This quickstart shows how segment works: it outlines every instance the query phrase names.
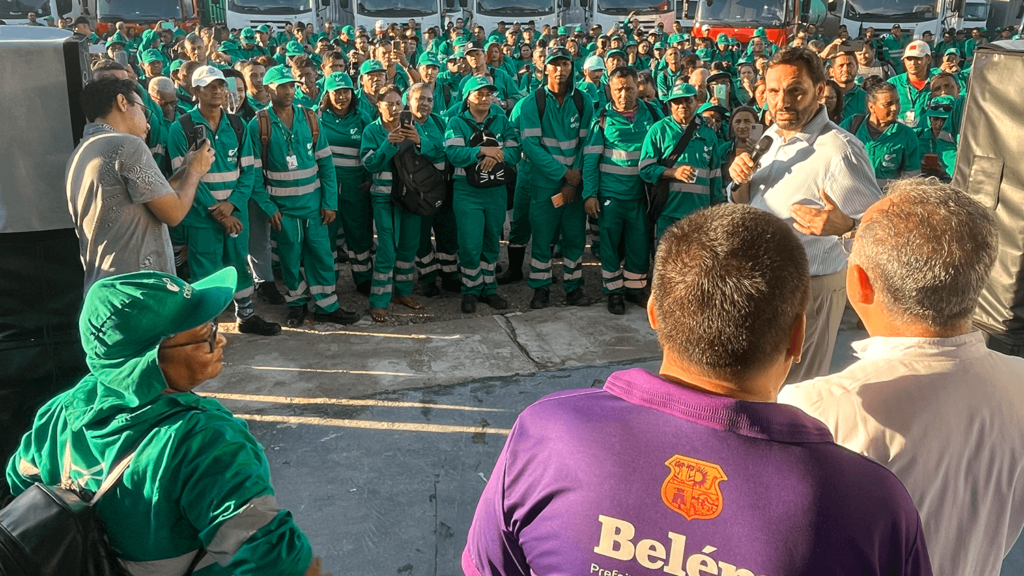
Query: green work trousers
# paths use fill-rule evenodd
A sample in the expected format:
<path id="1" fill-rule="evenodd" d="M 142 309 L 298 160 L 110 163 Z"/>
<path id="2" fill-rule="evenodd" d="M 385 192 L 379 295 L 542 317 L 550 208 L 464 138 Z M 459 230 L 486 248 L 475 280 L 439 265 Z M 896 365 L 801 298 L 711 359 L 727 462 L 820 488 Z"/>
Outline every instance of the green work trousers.
<path id="1" fill-rule="evenodd" d="M 533 234 L 530 269 L 528 284 L 532 289 L 549 288 L 552 282 L 552 244 L 560 235 L 563 260 L 563 287 L 566 293 L 570 292 L 582 286 L 582 258 L 585 247 L 586 229 L 586 215 L 584 211 L 582 198 L 577 198 L 575 202 L 555 208 L 550 198 L 558 192 L 558 188 L 548 188 L 534 187 L 532 200 L 529 209 L 530 226 Z"/>
<path id="2" fill-rule="evenodd" d="M 505 216 L 507 201 L 507 193 L 505 187 L 485 188 L 476 188 L 461 180 L 455 182 L 454 205 L 458 227 L 459 249 L 459 262 L 462 279 L 462 293 L 478 296 L 488 296 L 496 293 L 495 268 L 499 256 L 500 238 Z"/>
<path id="3" fill-rule="evenodd" d="M 412 293 L 415 276 L 414 257 L 419 246 L 421 217 L 407 212 L 402 207 L 392 204 L 390 195 L 378 194 L 371 194 L 374 221 L 377 231 L 378 247 L 374 260 L 369 303 L 372 308 L 388 308 L 393 292 L 399 296 L 406 296 Z"/>
<path id="4" fill-rule="evenodd" d="M 339 189 L 338 216 L 331 226 L 329 234 L 333 242 L 338 243 L 338 229 L 343 227 L 344 237 L 354 282 L 358 285 L 371 279 L 372 268 L 371 253 L 373 241 L 373 214 L 369 191 L 360 188 L 367 177 L 353 178 L 345 178 L 338 174 Z"/>
<path id="5" fill-rule="evenodd" d="M 186 233 L 191 275 L 194 282 L 204 278 L 226 267 L 233 267 L 237 272 L 238 279 L 234 300 L 236 307 L 236 316 L 240 319 L 244 319 L 252 315 L 254 308 L 251 297 L 254 290 L 254 283 L 247 263 L 249 231 L 247 226 L 248 214 L 239 214 L 239 218 L 243 223 L 243 230 L 236 237 L 232 237 L 219 225 L 212 227 L 189 226 Z"/>
<path id="6" fill-rule="evenodd" d="M 437 214 L 430 216 L 422 216 L 420 226 L 420 239 L 415 261 L 421 283 L 434 283 L 440 274 L 443 279 L 458 278 L 458 264 L 459 238 L 455 212 L 451 204 L 446 203 Z"/>
<path id="7" fill-rule="evenodd" d="M 308 219 L 302 219 L 282 214 L 281 218 L 282 230 L 271 230 L 280 262 L 282 276 L 286 289 L 285 299 L 289 307 L 305 306 L 312 297 L 318 310 L 329 313 L 340 308 L 336 291 L 336 276 L 331 241 L 328 235 L 328 226 L 324 225 L 320 216 Z"/>
<path id="8" fill-rule="evenodd" d="M 647 218 L 643 199 L 624 200 L 615 198 L 605 198 L 600 200 L 600 209 L 598 221 L 600 229 L 600 254 L 603 283 L 603 293 L 608 294 L 621 294 L 627 291 L 634 293 L 642 291 L 646 287 L 649 262 L 649 243 Z M 624 244 L 624 259 L 620 258 L 619 247 Z"/>

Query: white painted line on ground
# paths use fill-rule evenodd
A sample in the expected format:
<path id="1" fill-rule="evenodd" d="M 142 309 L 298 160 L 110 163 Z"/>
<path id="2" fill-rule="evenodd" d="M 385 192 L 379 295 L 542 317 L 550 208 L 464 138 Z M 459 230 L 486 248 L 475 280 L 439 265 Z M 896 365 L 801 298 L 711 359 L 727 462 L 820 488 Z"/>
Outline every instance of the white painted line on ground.
<path id="1" fill-rule="evenodd" d="M 315 335 L 335 335 L 340 334 L 360 336 L 368 336 L 386 338 L 411 339 L 427 339 L 456 340 L 461 339 L 463 335 L 439 335 L 417 334 L 394 334 L 367 332 L 351 331 L 340 330 L 334 331 L 322 331 L 310 330 L 282 327 L 282 331 L 296 332 Z"/>
<path id="2" fill-rule="evenodd" d="M 502 409 L 454 405 L 376 400 L 321 398 L 293 397 L 226 393 L 203 393 L 200 395 L 223 400 L 261 402 L 285 404 L 324 405 L 358 406 L 408 408 L 424 408 L 446 410 L 497 412 L 506 412 Z"/>
<path id="3" fill-rule="evenodd" d="M 264 422 L 274 422 L 293 425 L 303 425 L 324 426 L 406 432 L 457 433 L 477 433 L 506 435 L 510 434 L 510 429 L 494 428 L 490 427 L 424 424 L 401 422 L 370 421 L 347 419 L 339 419 L 292 416 L 235 414 L 236 417 L 251 421 Z"/>
<path id="4" fill-rule="evenodd" d="M 416 376 L 416 374 L 410 373 L 375 371 L 346 370 L 342 369 L 323 369 L 284 367 L 254 366 L 241 366 L 235 365 L 235 367 L 242 368 L 249 368 L 255 370 L 288 371 L 323 373 L 338 373 L 367 375 L 390 376 Z"/>

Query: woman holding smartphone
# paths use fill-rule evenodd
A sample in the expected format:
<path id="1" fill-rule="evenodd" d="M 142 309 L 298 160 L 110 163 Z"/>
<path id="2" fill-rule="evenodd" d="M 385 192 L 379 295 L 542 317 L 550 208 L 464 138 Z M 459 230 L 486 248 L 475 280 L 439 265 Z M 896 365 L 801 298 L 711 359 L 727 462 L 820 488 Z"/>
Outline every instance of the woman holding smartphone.
<path id="1" fill-rule="evenodd" d="M 324 94 L 317 111 L 332 152 L 338 183 L 338 216 L 328 229 L 336 261 L 338 257 L 338 247 L 342 242 L 339 232 L 343 230 L 345 244 L 354 282 L 358 291 L 369 297 L 371 286 L 371 251 L 373 239 L 373 215 L 369 193 L 370 182 L 369 175 L 360 160 L 360 149 L 364 130 L 372 121 L 365 112 L 360 111 L 354 95 L 354 89 L 350 76 L 343 72 L 333 72 L 324 81 Z"/>
<path id="2" fill-rule="evenodd" d="M 736 155 L 743 152 L 752 153 L 757 142 L 763 134 L 764 126 L 760 124 L 758 111 L 748 106 L 739 106 L 732 111 L 728 134 L 732 138 L 721 143 L 719 148 L 722 161 L 722 168 L 723 188 L 732 182 L 729 173 L 729 169 Z"/>

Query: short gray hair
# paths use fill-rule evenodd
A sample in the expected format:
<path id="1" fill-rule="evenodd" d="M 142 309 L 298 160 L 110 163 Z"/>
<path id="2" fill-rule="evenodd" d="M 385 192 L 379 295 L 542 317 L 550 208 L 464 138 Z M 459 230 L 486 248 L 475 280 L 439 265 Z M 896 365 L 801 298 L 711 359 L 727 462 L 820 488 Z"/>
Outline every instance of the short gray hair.
<path id="1" fill-rule="evenodd" d="M 176 91 L 176 87 L 171 79 L 163 76 L 158 76 L 151 79 L 148 88 L 149 94 L 160 93 L 173 93 Z"/>
<path id="2" fill-rule="evenodd" d="M 858 229 L 851 256 L 851 262 L 861 266 L 867 273 L 887 312 L 899 321 L 922 324 L 940 331 L 959 328 L 973 316 L 980 294 L 990 275 L 999 248 L 994 219 L 988 210 L 973 198 L 934 178 L 896 180 L 888 189 L 889 206 L 876 212 Z"/>
<path id="3" fill-rule="evenodd" d="M 406 91 L 407 95 L 411 95 L 413 93 L 419 93 L 425 91 L 432 93 L 432 91 L 429 86 L 429 85 L 423 82 L 418 82 L 411 85 Z"/>

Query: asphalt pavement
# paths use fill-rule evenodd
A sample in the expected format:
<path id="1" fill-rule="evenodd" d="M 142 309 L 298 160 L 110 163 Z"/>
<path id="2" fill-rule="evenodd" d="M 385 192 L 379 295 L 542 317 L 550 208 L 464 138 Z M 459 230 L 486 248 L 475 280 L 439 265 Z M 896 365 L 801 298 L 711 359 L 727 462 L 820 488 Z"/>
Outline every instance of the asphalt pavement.
<path id="1" fill-rule="evenodd" d="M 518 412 L 542 397 L 559 390 L 600 386 L 611 372 L 636 365 L 655 371 L 659 364 L 657 342 L 640 309 L 631 309 L 626 317 L 611 317 L 601 306 L 391 328 L 359 327 L 343 330 L 323 326 L 274 338 L 230 337 L 225 374 L 200 390 L 216 397 L 246 420 L 266 451 L 280 505 L 291 510 L 329 572 L 339 575 L 455 576 L 461 573 L 460 558 L 476 503 Z M 837 372 L 855 360 L 848 343 L 865 337 L 848 311 L 842 326 L 831 369 Z M 1004 574 L 1024 574 L 1024 546 L 1018 546 L 1004 564 Z"/>

